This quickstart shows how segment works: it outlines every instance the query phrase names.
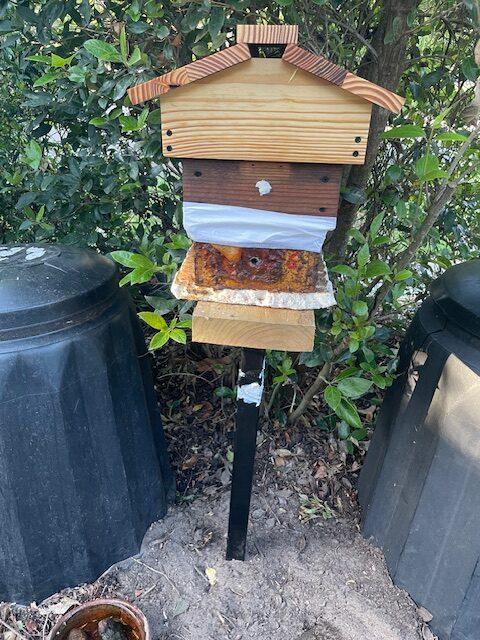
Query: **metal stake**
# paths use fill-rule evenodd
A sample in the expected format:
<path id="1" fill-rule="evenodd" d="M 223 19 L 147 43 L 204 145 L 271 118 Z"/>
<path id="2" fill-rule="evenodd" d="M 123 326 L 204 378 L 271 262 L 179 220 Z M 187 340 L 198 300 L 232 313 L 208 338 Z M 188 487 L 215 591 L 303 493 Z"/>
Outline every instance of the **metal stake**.
<path id="1" fill-rule="evenodd" d="M 246 348 L 242 350 L 242 362 L 239 374 L 237 397 L 236 429 L 234 439 L 234 455 L 230 504 L 229 523 L 226 559 L 244 560 L 246 544 L 253 475 L 253 470 L 256 447 L 257 430 L 260 405 L 263 393 L 263 381 L 265 350 Z"/>

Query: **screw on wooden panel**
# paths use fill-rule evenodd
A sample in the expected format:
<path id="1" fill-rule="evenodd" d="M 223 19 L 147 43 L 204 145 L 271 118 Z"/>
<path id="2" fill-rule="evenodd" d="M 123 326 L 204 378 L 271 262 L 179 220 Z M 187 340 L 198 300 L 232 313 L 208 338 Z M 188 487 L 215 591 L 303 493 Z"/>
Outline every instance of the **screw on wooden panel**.
<path id="1" fill-rule="evenodd" d="M 360 136 L 356 136 L 358 137 L 355 137 L 355 143 L 360 143 L 362 139 Z"/>
<path id="2" fill-rule="evenodd" d="M 253 256 L 255 257 L 250 258 L 249 262 L 251 266 L 257 266 L 259 265 L 261 261 L 260 258 Z"/>
<path id="3" fill-rule="evenodd" d="M 323 176 L 321 179 L 321 181 L 325 183 L 329 182 L 329 176 Z"/>
<path id="4" fill-rule="evenodd" d="M 326 211 L 326 207 L 319 207 L 319 211 L 321 212 L 325 212 Z"/>
<path id="5" fill-rule="evenodd" d="M 196 177 L 200 177 L 202 174 L 202 172 L 198 170 L 194 172 L 194 176 Z"/>
<path id="6" fill-rule="evenodd" d="M 172 147 L 171 145 L 167 145 L 166 150 L 170 152 L 171 150 L 172 152 Z"/>
<path id="7" fill-rule="evenodd" d="M 354 151 L 352 155 L 355 157 L 356 157 L 360 154 L 359 153 L 358 151 Z"/>
<path id="8" fill-rule="evenodd" d="M 173 132 L 171 132 L 173 131 L 169 129 L 166 131 L 166 135 L 169 136 L 171 136 Z"/>

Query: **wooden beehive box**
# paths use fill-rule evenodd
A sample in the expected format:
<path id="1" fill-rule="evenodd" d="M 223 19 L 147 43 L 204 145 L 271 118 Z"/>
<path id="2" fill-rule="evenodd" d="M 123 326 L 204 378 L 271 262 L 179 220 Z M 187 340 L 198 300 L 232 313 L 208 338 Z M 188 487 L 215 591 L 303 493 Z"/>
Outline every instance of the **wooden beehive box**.
<path id="1" fill-rule="evenodd" d="M 298 46 L 298 28 L 294 25 L 269 26 L 241 24 L 237 29 L 237 44 L 130 89 L 128 93 L 133 104 L 160 96 L 162 115 L 162 142 L 164 156 L 182 158 L 184 182 L 184 226 L 194 243 L 171 289 L 177 297 L 221 303 L 245 304 L 300 310 L 331 306 L 335 301 L 323 260 L 321 249 L 326 233 L 335 226 L 343 164 L 364 164 L 373 103 L 396 113 L 404 102 L 400 96 L 358 77 L 333 63 Z M 281 50 L 281 58 L 257 57 L 260 45 L 274 45 Z"/>

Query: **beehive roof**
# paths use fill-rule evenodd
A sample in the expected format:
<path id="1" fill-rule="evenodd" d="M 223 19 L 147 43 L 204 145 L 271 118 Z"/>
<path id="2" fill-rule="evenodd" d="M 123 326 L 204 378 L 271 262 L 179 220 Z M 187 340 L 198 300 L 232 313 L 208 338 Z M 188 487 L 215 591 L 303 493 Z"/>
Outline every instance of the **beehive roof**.
<path id="1" fill-rule="evenodd" d="M 223 50 L 183 66 L 153 79 L 130 88 L 127 92 L 133 105 L 159 96 L 174 88 L 188 84 L 249 60 L 252 56 L 248 44 L 277 44 L 286 45 L 282 58 L 285 62 L 310 73 L 368 101 L 395 113 L 399 112 L 404 103 L 404 98 L 382 87 L 362 78 L 335 64 L 324 57 L 310 52 L 296 45 L 299 28 L 295 25 L 239 25 L 237 29 L 238 43 Z"/>

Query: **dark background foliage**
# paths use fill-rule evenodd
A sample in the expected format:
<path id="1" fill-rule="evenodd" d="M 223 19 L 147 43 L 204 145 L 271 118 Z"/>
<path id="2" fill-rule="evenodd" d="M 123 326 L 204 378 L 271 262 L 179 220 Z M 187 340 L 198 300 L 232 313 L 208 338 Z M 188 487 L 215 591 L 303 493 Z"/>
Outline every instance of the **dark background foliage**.
<path id="1" fill-rule="evenodd" d="M 268 400 L 269 413 L 282 422 L 310 418 L 323 430 L 336 430 L 350 452 L 367 438 L 369 421 L 357 409 L 379 401 L 383 389 L 393 381 L 399 336 L 420 301 L 425 297 L 429 281 L 453 263 L 479 256 L 478 182 L 479 178 L 477 125 L 480 97 L 474 98 L 479 71 L 474 52 L 480 24 L 477 1 L 371 0 L 344 2 L 337 0 L 280 0 L 276 2 L 115 0 L 19 0 L 0 4 L 0 242 L 59 242 L 83 245 L 114 254 L 123 265 L 140 307 L 151 310 L 143 319 L 157 330 L 153 347 L 185 342 L 190 306 L 170 297 L 168 283 L 189 245 L 181 226 L 181 166 L 162 157 L 160 138 L 160 110 L 155 102 L 132 108 L 126 93 L 127 88 L 234 42 L 237 22 L 299 23 L 302 45 L 408 97 L 406 106 L 398 117 L 374 107 L 366 167 L 345 168 L 338 228 L 326 247 L 340 303 L 334 310 L 318 312 L 316 348 L 312 355 L 269 354 L 269 378 L 274 388 Z M 232 397 L 231 385 L 220 384 L 216 395 Z"/>

